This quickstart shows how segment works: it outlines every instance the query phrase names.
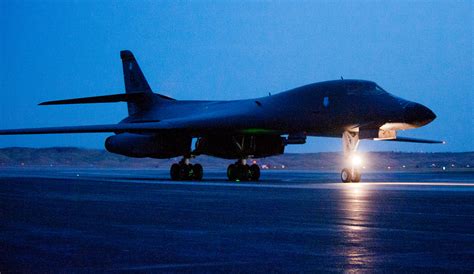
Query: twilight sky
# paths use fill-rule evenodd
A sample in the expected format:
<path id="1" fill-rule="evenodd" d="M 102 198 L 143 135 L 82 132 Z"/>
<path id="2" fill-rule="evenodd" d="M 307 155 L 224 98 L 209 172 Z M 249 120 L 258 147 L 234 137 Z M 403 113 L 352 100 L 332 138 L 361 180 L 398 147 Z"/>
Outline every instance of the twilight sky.
<path id="1" fill-rule="evenodd" d="M 49 100 L 120 93 L 124 91 L 119 51 L 126 48 L 133 51 L 154 91 L 179 99 L 219 99 L 226 100 L 265 96 L 270 92 L 274 94 L 301 85 L 343 77 L 375 81 L 392 94 L 428 105 L 439 117 L 427 127 L 399 133 L 400 136 L 447 140 L 447 145 L 428 145 L 364 141 L 361 150 L 436 151 L 474 151 L 474 134 L 473 11 L 474 1 L 308 1 L 304 2 L 228 1 L 180 3 L 151 1 L 0 1 L 0 128 L 11 128 L 116 123 L 126 115 L 126 104 L 105 104 L 38 107 L 36 103 Z M 16 136 L 0 136 L 0 147 L 15 146 L 45 147 L 50 146 L 74 146 L 100 148 L 107 134 L 72 134 L 68 135 Z M 287 152 L 340 151 L 341 139 L 313 138 L 304 146 L 289 146 Z"/>

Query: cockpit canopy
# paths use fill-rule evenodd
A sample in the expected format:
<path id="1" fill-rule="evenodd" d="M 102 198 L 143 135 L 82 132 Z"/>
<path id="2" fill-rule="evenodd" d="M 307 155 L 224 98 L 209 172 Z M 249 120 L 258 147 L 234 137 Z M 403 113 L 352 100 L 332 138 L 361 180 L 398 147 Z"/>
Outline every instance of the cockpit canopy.
<path id="1" fill-rule="evenodd" d="M 376 84 L 372 82 L 353 82 L 345 85 L 345 90 L 347 93 L 347 95 L 376 95 L 389 94 L 385 90 Z"/>

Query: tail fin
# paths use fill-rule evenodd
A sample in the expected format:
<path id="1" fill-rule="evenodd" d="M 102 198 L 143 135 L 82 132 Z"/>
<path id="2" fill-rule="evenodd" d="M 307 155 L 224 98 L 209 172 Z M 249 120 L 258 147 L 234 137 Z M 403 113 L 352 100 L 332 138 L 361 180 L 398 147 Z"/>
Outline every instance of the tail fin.
<path id="1" fill-rule="evenodd" d="M 172 101 L 175 101 L 175 99 L 159 94 L 153 93 L 132 53 L 128 49 L 120 52 L 123 65 L 124 78 L 126 93 L 101 96 L 88 97 L 60 100 L 43 102 L 38 105 L 53 105 L 76 104 L 104 103 L 121 102 L 127 102 L 129 116 L 141 112 L 146 111 L 154 105 Z"/>
<path id="2" fill-rule="evenodd" d="M 122 50 L 120 54 L 122 61 L 124 78 L 125 88 L 127 94 L 132 93 L 143 93 L 153 95 L 152 91 L 135 58 L 132 52 L 127 50 Z M 129 115 L 134 114 L 149 107 L 152 102 L 152 96 L 149 96 L 149 98 L 143 98 L 148 100 L 135 101 L 127 102 L 128 109 Z"/>

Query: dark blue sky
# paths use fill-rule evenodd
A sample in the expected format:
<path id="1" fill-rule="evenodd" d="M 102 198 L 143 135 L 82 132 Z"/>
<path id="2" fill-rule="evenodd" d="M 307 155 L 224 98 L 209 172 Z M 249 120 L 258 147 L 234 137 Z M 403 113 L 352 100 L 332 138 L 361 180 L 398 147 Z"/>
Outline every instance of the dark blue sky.
<path id="1" fill-rule="evenodd" d="M 399 133 L 404 136 L 447 140 L 448 144 L 443 146 L 363 141 L 362 150 L 438 151 L 474 151 L 473 81 L 473 1 L 375 1 L 243 2 L 201 2 L 189 3 L 118 1 L 85 2 L 37 1 L 0 1 L 0 48 L 1 74 L 0 128 L 8 128 L 116 123 L 127 114 L 125 104 L 39 107 L 35 104 L 47 100 L 119 93 L 124 91 L 119 51 L 125 49 L 133 50 L 154 91 L 180 99 L 239 99 L 268 95 L 309 83 L 345 77 L 373 80 L 395 95 L 425 104 L 435 111 L 439 118 L 424 128 Z M 102 147 L 106 134 L 78 134 L 73 135 L 19 136 L 0 136 L 0 146 L 67 146 Z M 291 146 L 287 151 L 337 151 L 342 148 L 339 139 L 313 138 L 306 146 Z"/>

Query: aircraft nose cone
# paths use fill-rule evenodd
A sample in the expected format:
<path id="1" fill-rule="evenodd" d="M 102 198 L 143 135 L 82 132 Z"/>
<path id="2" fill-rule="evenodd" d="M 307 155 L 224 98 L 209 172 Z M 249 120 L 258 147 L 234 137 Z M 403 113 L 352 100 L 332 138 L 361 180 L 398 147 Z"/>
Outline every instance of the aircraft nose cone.
<path id="1" fill-rule="evenodd" d="M 434 120 L 436 116 L 430 109 L 423 105 L 418 103 L 410 103 L 405 107 L 404 114 L 404 119 L 406 123 L 413 124 L 417 126 L 422 126 L 427 124 Z"/>

